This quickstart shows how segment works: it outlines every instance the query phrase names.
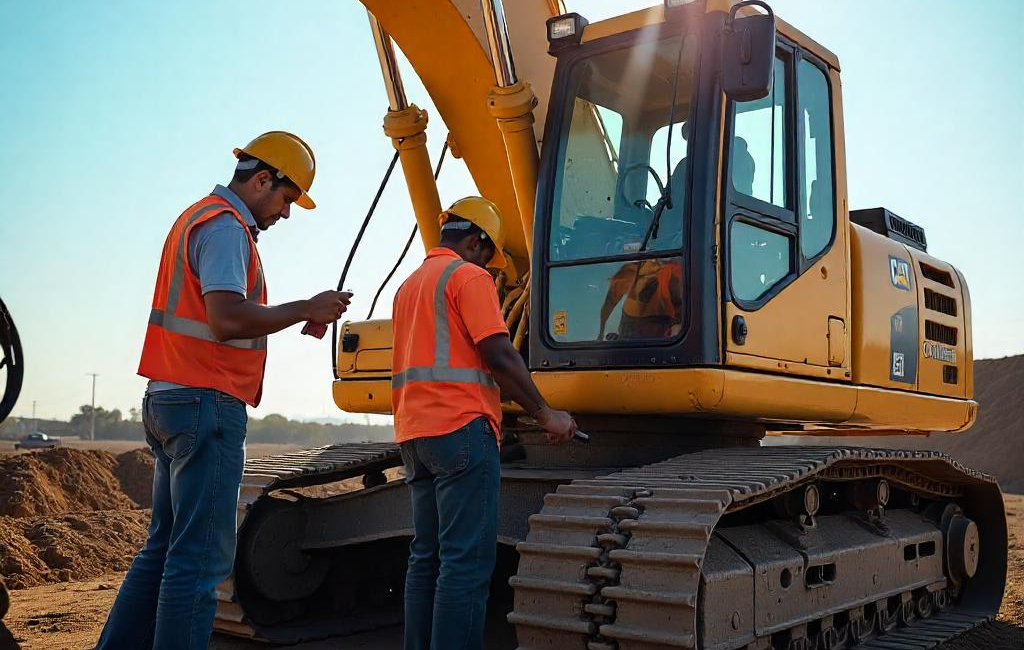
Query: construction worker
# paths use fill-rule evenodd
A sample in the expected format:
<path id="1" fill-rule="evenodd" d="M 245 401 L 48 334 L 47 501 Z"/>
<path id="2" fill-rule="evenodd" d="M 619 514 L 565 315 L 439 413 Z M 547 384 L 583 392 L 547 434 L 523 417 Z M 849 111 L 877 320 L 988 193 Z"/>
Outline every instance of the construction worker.
<path id="1" fill-rule="evenodd" d="M 607 321 L 620 301 L 625 297 L 617 336 L 626 339 L 649 338 L 664 338 L 677 335 L 681 331 L 682 295 L 682 265 L 678 257 L 667 260 L 652 259 L 625 263 L 609 280 L 609 287 L 600 311 L 599 340 L 604 340 Z"/>
<path id="2" fill-rule="evenodd" d="M 237 161 L 233 179 L 186 209 L 173 224 L 164 245 L 138 373 L 150 379 L 142 407 L 147 440 L 155 456 L 152 515 L 148 540 L 128 571 L 98 643 L 97 650 L 199 650 L 208 646 L 216 605 L 214 588 L 229 575 L 235 551 L 235 519 L 239 484 L 243 469 L 247 415 L 246 406 L 260 403 L 264 375 L 267 336 L 300 322 L 331 323 L 345 313 L 349 295 L 329 290 L 311 298 L 270 307 L 256 243 L 258 234 L 288 216 L 293 203 L 310 210 L 316 206 L 308 194 L 316 172 L 313 151 L 295 135 L 278 131 L 262 134 L 243 148 L 234 150 Z"/>
<path id="3" fill-rule="evenodd" d="M 498 442 L 502 414 L 499 390 L 522 406 L 546 430 L 549 441 L 562 443 L 572 439 L 577 426 L 570 414 L 550 408 L 537 390 L 522 359 L 509 340 L 493 280 L 485 268 L 505 268 L 501 219 L 493 203 L 477 196 L 459 200 L 441 215 L 441 241 L 400 288 L 394 300 L 393 400 L 396 440 L 400 446 L 411 496 L 415 535 L 411 544 L 405 592 L 405 650 L 479 650 L 483 643 L 483 628 L 489 581 L 495 562 L 500 474 Z"/>

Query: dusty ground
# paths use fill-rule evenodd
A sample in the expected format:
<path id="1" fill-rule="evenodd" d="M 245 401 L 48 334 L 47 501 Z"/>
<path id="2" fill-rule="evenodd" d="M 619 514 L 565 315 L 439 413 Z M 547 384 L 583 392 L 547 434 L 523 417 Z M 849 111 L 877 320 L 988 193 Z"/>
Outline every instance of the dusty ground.
<path id="1" fill-rule="evenodd" d="M 106 451 L 116 455 L 139 448 L 147 448 L 144 442 L 117 440 L 98 441 L 78 440 L 72 439 L 63 441 L 63 446 L 74 449 Z M 253 458 L 282 453 L 303 449 L 303 446 L 288 444 L 262 443 L 247 444 L 247 458 Z M 30 453 L 26 450 L 14 451 L 14 441 L 0 440 L 0 455 Z"/>
<path id="2" fill-rule="evenodd" d="M 97 579 L 21 589 L 12 592 L 11 611 L 5 621 L 22 650 L 89 650 L 97 637 L 123 574 L 110 574 Z M 997 621 L 976 630 L 947 644 L 942 650 L 1024 650 L 1024 495 L 1007 495 L 1006 502 L 1010 536 L 1008 584 Z M 401 646 L 400 630 L 391 629 L 346 639 L 292 646 L 297 650 L 398 650 Z M 211 650 L 255 650 L 267 646 L 216 635 L 210 646 Z"/>

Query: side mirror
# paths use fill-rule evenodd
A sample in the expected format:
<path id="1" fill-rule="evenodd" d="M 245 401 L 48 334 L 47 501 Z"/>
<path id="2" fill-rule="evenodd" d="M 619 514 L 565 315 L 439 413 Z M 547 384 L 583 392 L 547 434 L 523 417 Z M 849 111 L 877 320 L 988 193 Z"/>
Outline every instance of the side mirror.
<path id="1" fill-rule="evenodd" d="M 774 15 L 770 7 L 760 0 L 749 0 L 732 6 L 723 34 L 722 53 L 723 88 L 729 98 L 738 102 L 757 100 L 766 97 L 772 89 L 776 41 L 776 27 Z M 762 7 L 767 13 L 736 18 L 737 9 L 752 5 Z"/>

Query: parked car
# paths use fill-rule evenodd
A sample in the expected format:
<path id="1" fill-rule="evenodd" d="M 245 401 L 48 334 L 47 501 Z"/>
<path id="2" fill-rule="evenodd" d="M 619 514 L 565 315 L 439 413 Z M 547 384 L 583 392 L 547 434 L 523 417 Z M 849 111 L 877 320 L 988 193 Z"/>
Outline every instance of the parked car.
<path id="1" fill-rule="evenodd" d="M 32 433 L 15 443 L 15 449 L 37 449 L 58 447 L 61 443 L 60 438 L 51 436 L 41 432 Z"/>

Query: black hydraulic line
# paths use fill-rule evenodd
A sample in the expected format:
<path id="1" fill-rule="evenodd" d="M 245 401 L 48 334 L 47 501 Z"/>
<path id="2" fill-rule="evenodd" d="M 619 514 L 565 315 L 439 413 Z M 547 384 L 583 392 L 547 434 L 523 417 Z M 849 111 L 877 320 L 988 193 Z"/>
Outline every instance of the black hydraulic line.
<path id="1" fill-rule="evenodd" d="M 353 259 L 368 225 L 397 163 L 399 158 L 399 153 L 397 148 L 358 232 L 354 242 L 350 249 L 338 283 L 337 290 L 342 292 Z M 331 363 L 334 378 L 338 380 L 337 351 L 338 338 L 337 333 L 337 321 L 333 321 L 332 325 L 331 342 Z"/>
<path id="2" fill-rule="evenodd" d="M 403 262 L 413 242 L 418 231 L 418 223 L 413 228 L 406 243 L 399 257 L 394 266 L 380 285 L 374 297 L 369 311 L 367 316 L 367 320 L 371 320 L 379 299 L 384 289 L 388 283 L 393 277 Z M 448 149 L 448 143 L 446 138 L 434 174 L 434 180 L 437 181 Z"/>
<path id="3" fill-rule="evenodd" d="M 4 303 L 0 299 L 0 368 L 5 369 L 5 384 L 0 392 L 0 423 L 4 420 L 14 408 L 22 388 L 24 373 L 24 362 L 20 338 L 16 327 Z"/>

